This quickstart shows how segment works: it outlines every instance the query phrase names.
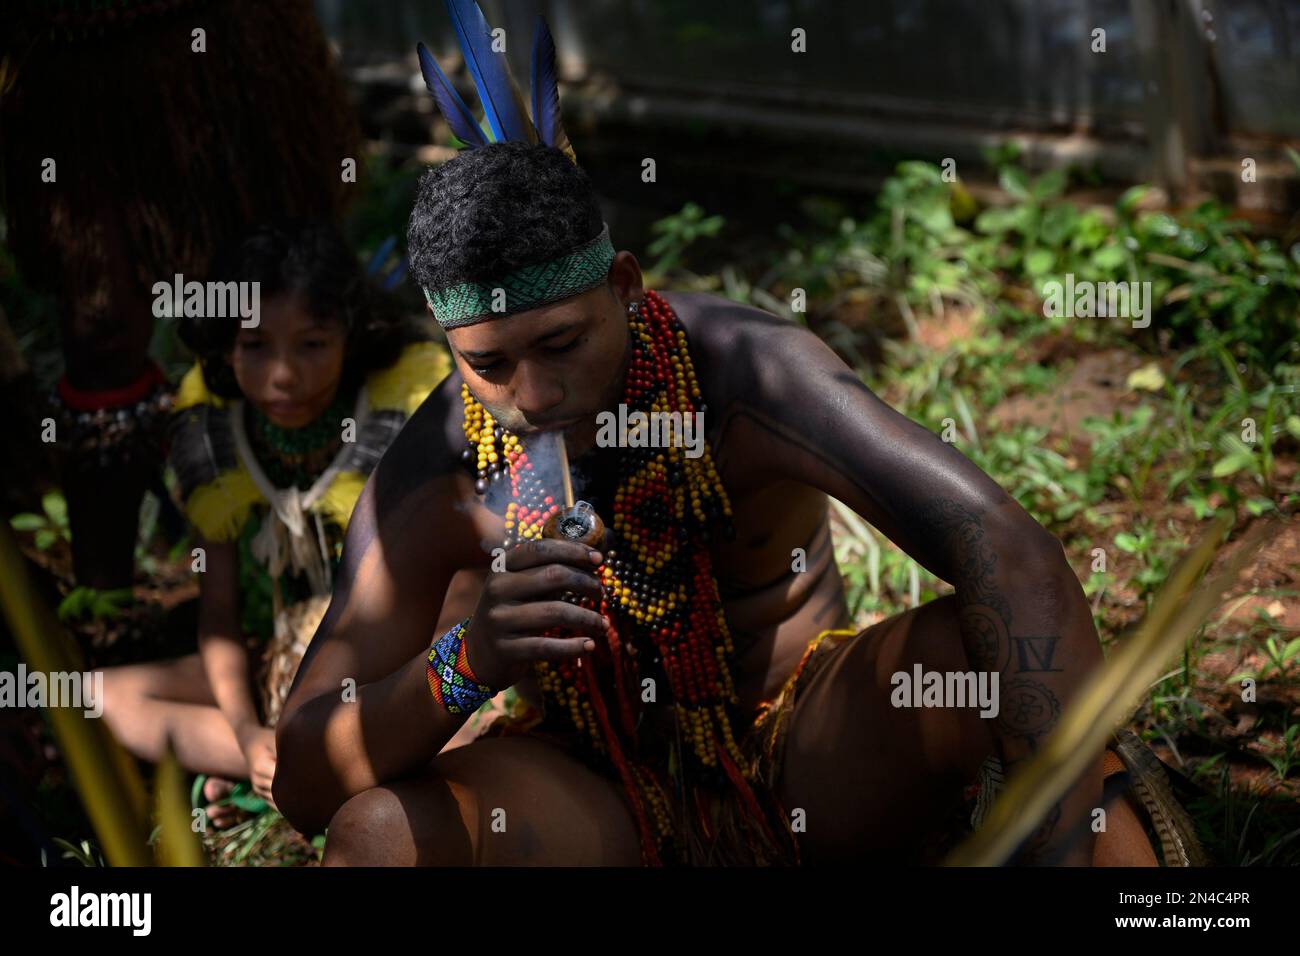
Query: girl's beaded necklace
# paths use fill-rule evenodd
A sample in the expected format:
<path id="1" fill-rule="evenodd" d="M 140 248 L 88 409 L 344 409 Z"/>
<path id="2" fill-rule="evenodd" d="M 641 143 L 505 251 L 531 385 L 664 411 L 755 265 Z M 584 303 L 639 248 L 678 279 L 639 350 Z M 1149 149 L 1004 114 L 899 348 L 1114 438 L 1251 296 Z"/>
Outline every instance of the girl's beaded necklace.
<path id="1" fill-rule="evenodd" d="M 342 447 L 342 421 L 354 411 L 356 392 L 340 388 L 329 406 L 311 422 L 299 428 L 284 428 L 276 425 L 256 409 L 250 401 L 246 403 L 249 444 L 270 482 L 277 488 L 285 489 L 290 487 L 307 488 L 326 470 Z"/>
<path id="2" fill-rule="evenodd" d="M 717 520 L 733 536 L 730 504 L 706 443 L 702 456 L 688 459 L 682 446 L 619 448 L 612 525 L 615 541 L 599 571 L 604 587 L 599 610 L 608 622 L 607 639 L 578 660 L 534 665 L 547 724 L 577 731 L 587 753 L 617 769 L 638 825 L 645 862 L 654 864 L 698 858 L 719 833 L 711 794 L 729 787 L 745 839 L 758 858 L 779 859 L 798 854 L 784 814 L 772 794 L 752 787 L 735 733 L 741 727 L 734 684 L 734 653 L 707 546 L 710 524 Z M 685 416 L 704 411 L 684 327 L 662 295 L 647 290 L 643 305 L 628 309 L 632 354 L 623 389 L 628 413 L 678 412 Z M 565 504 L 557 490 L 541 486 L 521 439 L 498 426 L 490 414 L 462 384 L 468 461 L 474 463 L 480 495 L 498 478 L 509 474 L 511 497 L 505 515 L 506 547 L 541 536 L 544 523 Z M 677 738 L 666 742 L 640 730 L 642 710 L 667 702 L 642 702 L 647 687 L 668 688 L 676 716 Z"/>

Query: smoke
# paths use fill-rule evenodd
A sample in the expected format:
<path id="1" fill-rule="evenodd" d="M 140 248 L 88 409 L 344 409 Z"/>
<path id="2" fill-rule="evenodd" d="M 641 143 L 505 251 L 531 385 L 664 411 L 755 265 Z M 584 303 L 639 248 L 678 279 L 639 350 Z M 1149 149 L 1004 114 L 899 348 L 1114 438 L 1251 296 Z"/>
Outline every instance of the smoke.
<path id="1" fill-rule="evenodd" d="M 551 495 L 555 502 L 564 505 L 564 489 L 563 474 L 568 458 L 567 453 L 562 451 L 563 431 L 548 431 L 537 433 L 521 441 L 531 467 L 530 477 L 542 490 L 541 495 Z M 503 466 L 496 480 L 489 483 L 484 499 L 485 505 L 495 513 L 503 513 L 510 501 L 512 491 L 508 468 Z M 575 502 L 579 500 L 590 479 L 580 467 L 570 467 L 569 472 Z"/>

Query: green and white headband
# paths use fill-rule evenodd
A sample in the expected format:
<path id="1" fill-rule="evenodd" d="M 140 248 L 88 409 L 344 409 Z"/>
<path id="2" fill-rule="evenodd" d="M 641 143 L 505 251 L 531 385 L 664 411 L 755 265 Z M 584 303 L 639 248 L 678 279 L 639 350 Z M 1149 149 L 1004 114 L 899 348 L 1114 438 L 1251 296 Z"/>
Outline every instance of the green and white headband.
<path id="1" fill-rule="evenodd" d="M 436 320 L 444 330 L 464 326 L 525 311 L 588 291 L 604 282 L 615 256 L 606 222 L 597 236 L 562 255 L 548 261 L 523 267 L 496 281 L 462 283 L 438 290 L 422 289 Z"/>

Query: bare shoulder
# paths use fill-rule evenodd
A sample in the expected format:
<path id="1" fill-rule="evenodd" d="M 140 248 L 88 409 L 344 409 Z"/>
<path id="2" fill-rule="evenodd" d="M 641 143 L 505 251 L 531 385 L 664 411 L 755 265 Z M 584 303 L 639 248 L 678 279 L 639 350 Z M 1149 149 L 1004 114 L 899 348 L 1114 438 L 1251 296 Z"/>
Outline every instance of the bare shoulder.
<path id="1" fill-rule="evenodd" d="M 741 341 L 784 329 L 798 328 L 793 323 L 760 309 L 709 293 L 673 291 L 664 294 L 686 329 L 693 343 L 699 342 L 702 347 L 710 349 L 724 349 Z"/>
<path id="2" fill-rule="evenodd" d="M 708 381 L 702 383 L 711 405 L 721 410 L 737 399 L 749 404 L 763 404 L 765 398 L 780 400 L 787 376 L 799 370 L 809 371 L 818 365 L 825 374 L 827 357 L 835 358 L 819 339 L 805 327 L 757 308 L 709 293 L 689 292 L 668 292 L 665 297 L 673 307 L 687 332 L 700 375 Z"/>

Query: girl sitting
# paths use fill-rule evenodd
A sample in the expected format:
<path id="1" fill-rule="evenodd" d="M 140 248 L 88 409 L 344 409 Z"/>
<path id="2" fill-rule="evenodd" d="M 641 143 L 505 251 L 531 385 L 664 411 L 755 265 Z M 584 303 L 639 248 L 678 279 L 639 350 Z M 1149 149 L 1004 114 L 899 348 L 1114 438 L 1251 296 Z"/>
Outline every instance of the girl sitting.
<path id="1" fill-rule="evenodd" d="M 261 284 L 258 323 L 245 329 L 239 317 L 182 319 L 181 336 L 199 358 L 177 391 L 170 458 L 195 538 L 194 569 L 200 573 L 198 652 L 175 660 L 114 668 L 105 671 L 104 716 L 117 738 L 136 756 L 157 762 L 170 744 L 183 767 L 210 776 L 203 788 L 211 823 L 223 827 L 235 809 L 216 804 L 238 780 L 249 780 L 256 795 L 269 802 L 275 765 L 274 726 L 303 653 L 325 611 L 347 524 L 364 482 L 409 415 L 451 370 L 445 348 L 423 339 L 373 295 L 351 250 L 330 227 L 312 223 L 261 229 L 217 259 L 212 280 Z"/>

